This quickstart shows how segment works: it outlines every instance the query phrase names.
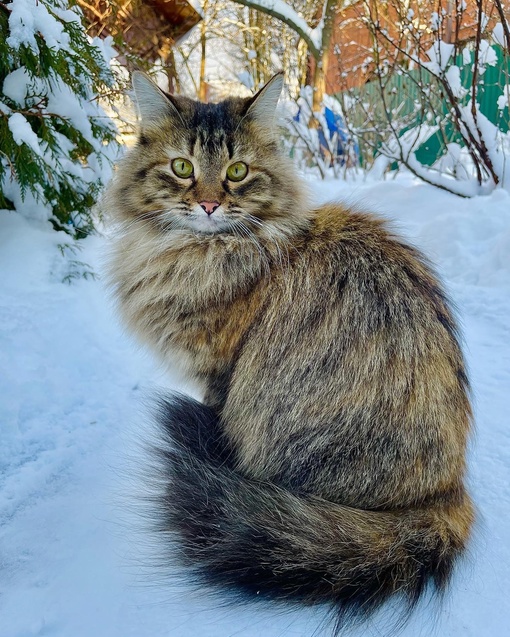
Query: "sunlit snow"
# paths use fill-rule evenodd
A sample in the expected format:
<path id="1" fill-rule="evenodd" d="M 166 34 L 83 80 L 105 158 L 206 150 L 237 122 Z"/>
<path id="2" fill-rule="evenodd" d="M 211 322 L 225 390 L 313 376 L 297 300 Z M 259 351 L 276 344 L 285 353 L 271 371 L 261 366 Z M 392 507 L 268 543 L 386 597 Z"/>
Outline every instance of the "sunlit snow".
<path id="1" fill-rule="evenodd" d="M 152 427 L 146 404 L 155 388 L 175 388 L 178 379 L 162 370 L 122 331 L 101 279 L 61 284 L 69 266 L 56 247 L 66 238 L 43 224 L 3 210 L 0 214 L 0 482 L 0 637 L 301 637 L 327 634 L 323 627 L 324 610 L 273 608 L 259 604 L 225 607 L 222 598 L 194 591 L 183 573 L 151 567 L 157 545 L 148 531 L 145 478 Z M 498 189 L 489 196 L 462 199 L 402 176 L 390 181 L 310 183 L 318 200 L 340 199 L 392 218 L 393 227 L 421 247 L 437 266 L 457 306 L 465 338 L 465 349 L 473 384 L 476 430 L 471 442 L 469 483 L 480 513 L 469 556 L 460 567 L 443 607 L 422 606 L 402 634 L 406 637 L 504 637 L 509 634 L 510 544 L 510 297 L 510 194 Z M 104 237 L 90 237 L 80 257 L 101 273 L 109 241 Z M 377 635 L 386 624 L 387 610 L 363 631 L 347 635 Z"/>

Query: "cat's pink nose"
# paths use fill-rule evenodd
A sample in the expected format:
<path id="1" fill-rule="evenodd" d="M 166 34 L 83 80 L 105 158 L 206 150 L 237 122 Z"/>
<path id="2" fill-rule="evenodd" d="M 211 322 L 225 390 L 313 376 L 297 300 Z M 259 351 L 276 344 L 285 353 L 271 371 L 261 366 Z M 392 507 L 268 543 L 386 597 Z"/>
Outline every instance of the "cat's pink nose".
<path id="1" fill-rule="evenodd" d="M 199 202 L 199 204 L 205 212 L 209 215 L 213 213 L 220 205 L 220 203 L 216 201 L 211 202 L 209 201 L 201 201 L 203 202 Z"/>

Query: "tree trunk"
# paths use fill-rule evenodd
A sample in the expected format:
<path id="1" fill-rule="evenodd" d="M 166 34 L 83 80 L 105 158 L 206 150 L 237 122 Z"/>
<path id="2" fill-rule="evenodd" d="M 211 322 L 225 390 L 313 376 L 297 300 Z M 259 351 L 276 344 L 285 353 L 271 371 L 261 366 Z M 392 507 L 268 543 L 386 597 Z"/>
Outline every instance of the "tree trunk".
<path id="1" fill-rule="evenodd" d="M 172 94 L 180 92 L 180 86 L 179 79 L 176 68 L 174 52 L 171 47 L 167 55 L 166 63 L 166 67 L 165 69 L 168 81 L 168 91 Z"/>
<path id="2" fill-rule="evenodd" d="M 203 102 L 207 101 L 207 86 L 205 81 L 206 65 L 206 48 L 207 38 L 206 40 L 207 24 L 205 18 L 207 11 L 208 2 L 206 0 L 203 4 L 204 19 L 200 22 L 200 39 L 201 57 L 200 64 L 199 87 L 199 99 Z"/>
<path id="3" fill-rule="evenodd" d="M 314 112 L 320 112 L 322 103 L 324 96 L 327 92 L 327 78 L 329 69 L 331 41 L 334 29 L 336 12 L 339 5 L 339 0 L 327 0 L 323 16 L 324 24 L 320 49 L 318 53 L 318 57 L 315 62 L 315 68 L 313 80 L 313 101 L 312 108 Z"/>
<path id="4" fill-rule="evenodd" d="M 292 9 L 290 5 L 286 5 L 286 9 L 284 13 L 276 2 L 272 5 L 258 0 L 233 0 L 237 3 L 279 19 L 290 27 L 306 42 L 309 51 L 314 60 L 312 81 L 313 91 L 313 111 L 318 113 L 321 109 L 321 105 L 326 92 L 327 76 L 329 66 L 330 50 L 331 41 L 334 28 L 336 11 L 340 4 L 340 0 L 327 0 L 320 18 L 323 22 L 320 47 L 318 47 L 313 36 L 313 30 L 308 24 L 304 23 L 303 18 Z"/>

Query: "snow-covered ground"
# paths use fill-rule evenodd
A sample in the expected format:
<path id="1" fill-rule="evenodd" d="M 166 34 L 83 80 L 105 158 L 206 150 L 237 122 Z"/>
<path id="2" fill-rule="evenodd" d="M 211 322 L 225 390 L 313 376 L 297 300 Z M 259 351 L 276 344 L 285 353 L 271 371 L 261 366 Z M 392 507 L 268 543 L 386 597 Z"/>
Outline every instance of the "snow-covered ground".
<path id="1" fill-rule="evenodd" d="M 0 518 L 0 637 L 287 637 L 324 634 L 322 610 L 273 608 L 255 604 L 225 607 L 222 600 L 192 590 L 183 575 L 149 568 L 152 547 L 142 519 L 143 475 L 150 424 L 145 403 L 153 388 L 177 384 L 121 330 L 102 281 L 81 280 L 69 285 L 60 283 L 66 267 L 55 246 L 66 238 L 14 213 L 0 212 Z M 340 199 L 391 217 L 398 229 L 423 249 L 436 263 L 458 307 L 466 342 L 465 348 L 473 382 L 476 423 L 470 454 L 470 483 L 480 514 L 471 554 L 459 570 L 445 604 L 439 609 L 424 605 L 403 632 L 406 637 L 505 637 L 510 635 L 510 261 L 510 194 L 496 190 L 491 196 L 464 200 L 403 177 L 394 181 L 358 183 L 330 182 L 313 186 L 319 200 Z M 108 240 L 96 237 L 88 239 L 80 259 L 89 262 L 100 274 Z M 385 623 L 385 613 L 362 634 L 377 635 Z"/>

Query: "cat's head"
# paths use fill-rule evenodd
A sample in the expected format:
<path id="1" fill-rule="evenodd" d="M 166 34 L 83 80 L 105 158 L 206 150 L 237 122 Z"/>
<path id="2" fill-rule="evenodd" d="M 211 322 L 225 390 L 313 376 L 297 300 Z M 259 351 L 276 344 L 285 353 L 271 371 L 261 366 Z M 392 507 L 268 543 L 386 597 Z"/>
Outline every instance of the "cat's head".
<path id="1" fill-rule="evenodd" d="M 160 90 L 147 76 L 137 72 L 133 76 L 133 85 L 141 121 L 137 143 L 119 169 L 114 190 L 116 214 L 125 220 L 151 224 L 163 233 L 191 233 L 202 236 L 224 234 L 243 236 L 279 236 L 292 234 L 303 220 L 302 188 L 289 161 L 281 154 L 275 126 L 275 111 L 283 84 L 283 73 L 276 74 L 255 96 L 245 99 L 233 98 L 214 104 L 204 104 L 185 97 L 169 95 Z"/>

